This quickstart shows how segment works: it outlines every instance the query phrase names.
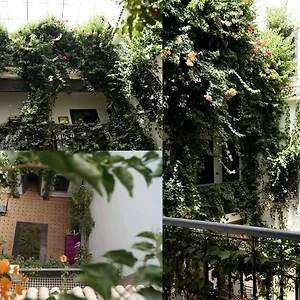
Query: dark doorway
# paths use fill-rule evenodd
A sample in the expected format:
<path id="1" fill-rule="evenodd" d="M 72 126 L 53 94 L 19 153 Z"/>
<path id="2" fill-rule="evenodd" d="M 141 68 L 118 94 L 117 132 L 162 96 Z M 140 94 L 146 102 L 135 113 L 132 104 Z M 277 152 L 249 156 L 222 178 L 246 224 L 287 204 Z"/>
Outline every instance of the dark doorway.
<path id="1" fill-rule="evenodd" d="M 36 191 L 39 195 L 40 193 L 40 186 L 41 178 L 39 175 L 35 174 L 26 174 L 22 176 L 22 190 L 23 194 L 27 191 Z"/>

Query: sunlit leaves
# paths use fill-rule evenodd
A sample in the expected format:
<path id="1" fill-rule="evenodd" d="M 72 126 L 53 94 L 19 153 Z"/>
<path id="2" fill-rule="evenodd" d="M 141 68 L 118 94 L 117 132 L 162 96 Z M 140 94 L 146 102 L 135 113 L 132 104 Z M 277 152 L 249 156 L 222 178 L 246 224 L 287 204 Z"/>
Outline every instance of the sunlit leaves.
<path id="1" fill-rule="evenodd" d="M 129 158 L 125 158 L 120 155 L 114 155 L 107 152 L 99 152 L 94 154 L 80 153 L 72 153 L 61 151 L 57 151 L 53 152 L 49 151 L 34 152 L 30 151 L 25 151 L 21 152 L 5 152 L 0 158 L 0 164 L 7 167 L 11 171 L 15 168 L 50 168 L 57 173 L 66 177 L 76 185 L 78 184 L 78 179 L 81 179 L 88 183 L 101 195 L 105 189 L 109 201 L 113 191 L 117 180 L 126 188 L 130 196 L 133 196 L 133 191 L 134 181 L 132 173 L 133 169 L 143 176 L 148 186 L 152 183 L 152 178 L 161 175 L 156 172 L 153 173 L 151 169 L 146 165 L 154 161 L 159 161 L 159 154 L 156 152 L 149 152 L 145 154 L 143 158 L 133 156 Z"/>

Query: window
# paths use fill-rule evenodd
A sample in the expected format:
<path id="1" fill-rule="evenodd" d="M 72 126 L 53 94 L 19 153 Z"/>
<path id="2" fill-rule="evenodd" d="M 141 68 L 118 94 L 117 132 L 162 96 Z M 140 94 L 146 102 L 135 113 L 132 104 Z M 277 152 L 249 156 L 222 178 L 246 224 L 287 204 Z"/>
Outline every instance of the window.
<path id="1" fill-rule="evenodd" d="M 70 109 L 70 113 L 72 121 L 72 123 L 78 122 L 81 120 L 85 123 L 93 123 L 99 121 L 99 119 L 98 114 L 96 109 Z"/>
<path id="2" fill-rule="evenodd" d="M 228 146 L 227 151 L 223 147 L 222 151 L 223 159 L 223 164 L 227 167 L 225 168 L 223 165 L 223 182 L 238 180 L 240 176 L 239 175 L 239 157 L 232 143 L 228 142 L 227 144 Z M 226 168 L 234 172 L 235 173 L 229 173 L 226 169 Z M 228 150 L 229 152 L 231 157 L 229 158 L 227 152 Z"/>
<path id="3" fill-rule="evenodd" d="M 55 192 L 67 192 L 69 187 L 70 181 L 64 177 L 59 175 L 57 175 L 55 180 L 54 189 Z"/>
<path id="4" fill-rule="evenodd" d="M 198 181 L 197 184 L 205 184 L 214 183 L 214 157 L 212 156 L 213 150 L 213 141 L 209 141 L 209 149 L 211 153 L 209 156 L 209 154 L 205 155 L 204 160 L 204 168 L 199 175 Z"/>

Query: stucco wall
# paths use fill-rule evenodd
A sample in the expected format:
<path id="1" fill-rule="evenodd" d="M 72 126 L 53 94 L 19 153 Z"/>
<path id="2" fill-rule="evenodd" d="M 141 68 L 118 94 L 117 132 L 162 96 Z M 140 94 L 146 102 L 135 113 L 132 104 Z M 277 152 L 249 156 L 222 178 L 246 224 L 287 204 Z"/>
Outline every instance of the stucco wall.
<path id="1" fill-rule="evenodd" d="M 53 121 L 58 122 L 58 116 L 68 116 L 70 124 L 71 122 L 70 109 L 95 109 L 97 110 L 100 121 L 105 121 L 108 117 L 106 109 L 106 99 L 103 93 L 97 93 L 96 95 L 86 92 L 75 92 L 71 94 L 63 93 L 59 94 L 53 109 Z M 0 123 L 5 123 L 10 115 L 16 115 L 20 114 L 21 110 L 22 104 L 27 98 L 28 93 L 22 92 L 0 92 Z"/>
<path id="2" fill-rule="evenodd" d="M 90 251 L 93 255 L 93 262 L 100 261 L 103 254 L 110 250 L 123 249 L 129 249 L 135 243 L 140 240 L 134 237 L 142 231 L 162 231 L 162 182 L 161 178 L 154 179 L 152 184 L 148 189 L 144 178 L 138 173 L 133 171 L 134 181 L 134 185 L 133 198 L 130 198 L 125 188 L 117 181 L 110 204 L 105 197 L 101 197 L 99 194 L 95 193 L 91 207 L 92 214 L 95 221 L 96 225 L 89 239 L 88 245 Z M 126 157 L 137 156 L 142 156 L 145 152 L 141 151 L 137 152 L 119 152 L 117 151 L 113 154 L 118 154 Z M 143 253 L 139 251 L 134 252 L 141 260 L 143 257 Z M 132 274 L 132 270 L 124 269 L 124 275 Z M 151 167 L 156 169 L 157 163 L 153 163 Z"/>
<path id="3" fill-rule="evenodd" d="M 0 95 L 0 123 L 3 123 L 7 121 L 8 117 L 12 115 L 16 115 L 20 114 L 20 112 L 22 105 L 23 101 L 27 99 L 27 93 L 19 92 L 1 92 Z"/>
<path id="4" fill-rule="evenodd" d="M 55 107 L 53 109 L 53 119 L 57 124 L 59 116 L 69 116 L 69 122 L 71 123 L 70 109 L 97 109 L 98 115 L 101 121 L 107 120 L 108 116 L 106 109 L 106 99 L 103 93 L 98 93 L 95 95 L 87 92 L 75 93 L 70 94 L 64 93 L 60 93 L 55 103 Z"/>

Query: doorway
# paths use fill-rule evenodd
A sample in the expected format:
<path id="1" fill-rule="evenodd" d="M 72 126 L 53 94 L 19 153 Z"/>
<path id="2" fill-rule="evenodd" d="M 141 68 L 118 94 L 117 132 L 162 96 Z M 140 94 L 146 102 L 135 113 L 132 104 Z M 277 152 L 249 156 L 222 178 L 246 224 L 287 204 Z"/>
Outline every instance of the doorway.
<path id="1" fill-rule="evenodd" d="M 41 176 L 36 174 L 30 174 L 30 173 L 22 176 L 22 191 L 23 195 L 26 191 L 35 191 L 39 194 L 40 194 L 41 186 Z"/>

